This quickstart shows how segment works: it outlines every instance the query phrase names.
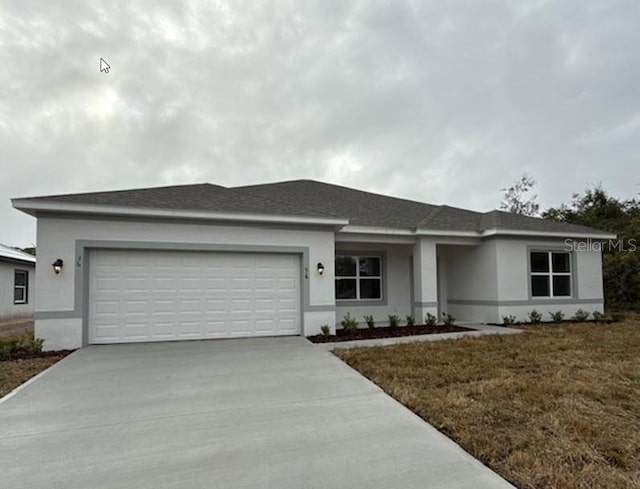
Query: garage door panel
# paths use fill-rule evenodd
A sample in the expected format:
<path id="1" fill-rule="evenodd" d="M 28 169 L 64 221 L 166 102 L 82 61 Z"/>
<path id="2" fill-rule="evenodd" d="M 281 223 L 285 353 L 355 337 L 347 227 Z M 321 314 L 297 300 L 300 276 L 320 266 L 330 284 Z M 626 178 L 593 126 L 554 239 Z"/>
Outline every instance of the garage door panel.
<path id="1" fill-rule="evenodd" d="M 147 301 L 145 300 L 136 301 L 132 300 L 124 300 L 124 313 L 129 316 L 136 315 L 148 315 Z"/>
<path id="2" fill-rule="evenodd" d="M 291 255 L 111 250 L 92 251 L 90 265 L 89 342 L 96 343 L 132 342 L 296 334 L 300 332 L 300 286 L 299 257 Z"/>
<path id="3" fill-rule="evenodd" d="M 284 318 L 279 320 L 278 325 L 278 330 L 282 332 L 289 332 L 289 335 L 291 331 L 295 330 L 296 326 L 295 320 L 293 318 L 289 319 Z"/>

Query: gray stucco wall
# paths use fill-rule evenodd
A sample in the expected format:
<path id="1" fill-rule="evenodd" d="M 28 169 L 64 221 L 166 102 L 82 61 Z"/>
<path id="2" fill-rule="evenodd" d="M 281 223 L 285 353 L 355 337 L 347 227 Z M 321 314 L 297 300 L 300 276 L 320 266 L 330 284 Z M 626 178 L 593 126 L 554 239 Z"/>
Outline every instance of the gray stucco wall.
<path id="1" fill-rule="evenodd" d="M 603 297 L 601 255 L 600 251 L 572 251 L 572 297 L 538 298 L 530 296 L 529 256 L 530 250 L 567 250 L 564 239 L 496 238 L 483 241 L 478 248 L 446 247 L 448 307 L 451 313 L 460 320 L 500 323 L 504 316 L 513 315 L 520 321 L 527 321 L 527 314 L 534 309 L 543 314 L 543 320 L 550 320 L 549 312 L 561 310 L 568 319 L 579 309 L 603 312 Z"/>
<path id="2" fill-rule="evenodd" d="M 110 248 L 110 243 L 120 246 L 146 246 L 161 246 L 166 249 L 245 251 L 288 252 L 299 254 L 303 260 L 302 301 L 303 316 L 302 321 L 303 335 L 318 333 L 322 324 L 334 327 L 335 312 L 334 301 L 334 233 L 332 228 L 283 229 L 266 226 L 239 226 L 208 223 L 185 223 L 169 221 L 64 218 L 58 217 L 39 217 L 38 222 L 38 253 L 44 264 L 62 258 L 65 264 L 62 273 L 55 275 L 50 269 L 36 275 L 36 334 L 45 339 L 45 349 L 76 348 L 86 343 L 86 286 L 83 282 L 83 272 L 87 258 L 85 250 L 93 246 Z M 325 273 L 321 276 L 315 271 L 318 261 L 326 265 Z"/>
<path id="3" fill-rule="evenodd" d="M 346 304 L 336 301 L 336 316 L 335 320 L 338 328 L 344 316 L 348 313 L 360 322 L 360 326 L 365 327 L 363 315 L 373 315 L 377 325 L 388 324 L 388 315 L 398 315 L 404 323 L 406 316 L 412 314 L 412 260 L 413 246 L 409 245 L 376 244 L 360 243 L 351 243 L 337 242 L 336 247 L 336 254 L 344 253 L 349 254 L 369 253 L 373 255 L 377 254 L 383 256 L 383 301 L 377 301 L 357 303 L 353 302 Z"/>

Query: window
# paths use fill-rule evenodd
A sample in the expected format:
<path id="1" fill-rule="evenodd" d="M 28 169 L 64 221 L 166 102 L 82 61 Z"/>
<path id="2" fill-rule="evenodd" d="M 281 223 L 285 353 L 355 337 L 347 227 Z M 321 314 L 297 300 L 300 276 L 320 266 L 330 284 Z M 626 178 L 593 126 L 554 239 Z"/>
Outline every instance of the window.
<path id="1" fill-rule="evenodd" d="M 530 253 L 531 287 L 531 293 L 532 297 L 566 297 L 571 296 L 571 257 L 570 253 L 564 252 L 542 252 L 536 251 Z"/>
<path id="2" fill-rule="evenodd" d="M 28 304 L 28 271 L 22 270 L 14 270 L 14 304 Z"/>
<path id="3" fill-rule="evenodd" d="M 337 300 L 382 300 L 382 294 L 381 256 L 357 256 L 337 255 L 335 262 L 335 269 L 336 273 L 335 286 Z"/>

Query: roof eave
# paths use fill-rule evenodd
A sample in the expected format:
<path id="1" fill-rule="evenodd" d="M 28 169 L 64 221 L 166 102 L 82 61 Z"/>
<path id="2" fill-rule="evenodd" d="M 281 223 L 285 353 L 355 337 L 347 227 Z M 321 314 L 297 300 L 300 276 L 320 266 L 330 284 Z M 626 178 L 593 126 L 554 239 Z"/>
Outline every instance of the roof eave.
<path id="1" fill-rule="evenodd" d="M 484 230 L 478 234 L 482 237 L 501 236 L 544 237 L 548 237 L 570 239 L 599 239 L 606 240 L 618 238 L 616 234 L 593 231 L 540 231 L 524 230 L 502 229 L 493 228 L 495 229 Z"/>
<path id="2" fill-rule="evenodd" d="M 49 201 L 24 199 L 12 199 L 12 207 L 35 217 L 41 212 L 65 214 L 77 214 L 137 217 L 153 217 L 162 218 L 199 220 L 255 223 L 294 224 L 328 226 L 339 228 L 348 224 L 348 219 L 307 216 L 275 215 L 239 213 L 231 212 L 219 212 L 157 208 L 148 208 L 89 204 L 67 203 Z"/>
<path id="3" fill-rule="evenodd" d="M 22 265 L 26 265 L 35 266 L 36 262 L 35 257 L 33 260 L 27 259 L 23 259 L 15 257 L 9 257 L 2 255 L 0 255 L 0 262 L 16 264 Z"/>

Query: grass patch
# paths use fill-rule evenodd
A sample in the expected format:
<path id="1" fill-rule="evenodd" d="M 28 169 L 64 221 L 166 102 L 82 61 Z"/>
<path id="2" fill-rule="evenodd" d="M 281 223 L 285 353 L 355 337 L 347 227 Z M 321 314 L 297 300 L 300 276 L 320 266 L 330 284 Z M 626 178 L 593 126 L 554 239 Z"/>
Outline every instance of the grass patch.
<path id="1" fill-rule="evenodd" d="M 497 335 L 436 342 L 424 342 L 391 346 L 336 350 L 337 355 L 380 386 L 388 393 L 443 432 L 484 463 L 522 489 L 544 488 L 573 489 L 590 487 L 625 488 L 640 488 L 640 321 L 637 317 L 617 325 L 581 324 L 527 327 L 527 332 L 519 335 Z"/>

